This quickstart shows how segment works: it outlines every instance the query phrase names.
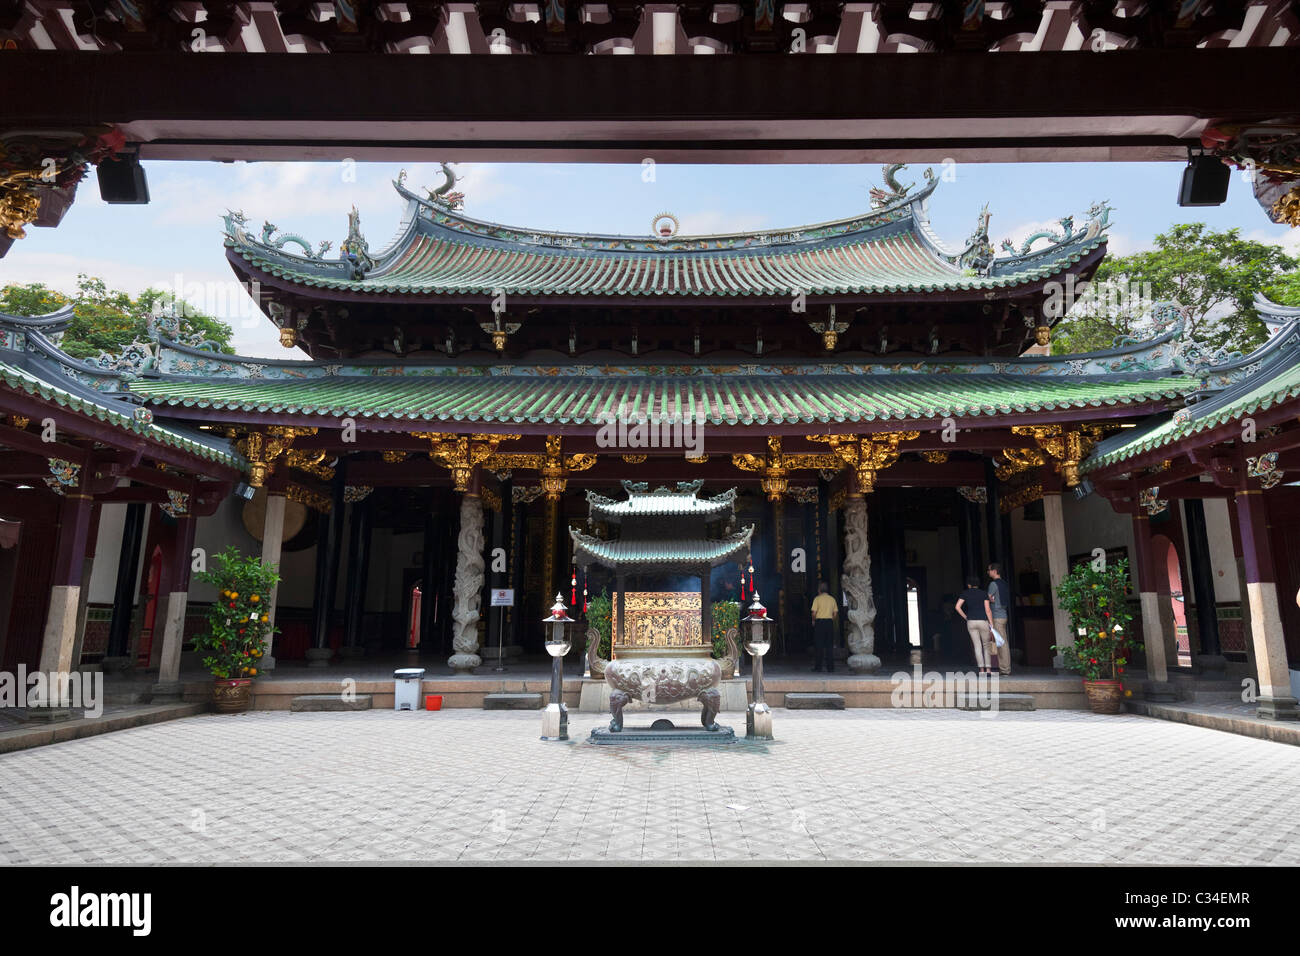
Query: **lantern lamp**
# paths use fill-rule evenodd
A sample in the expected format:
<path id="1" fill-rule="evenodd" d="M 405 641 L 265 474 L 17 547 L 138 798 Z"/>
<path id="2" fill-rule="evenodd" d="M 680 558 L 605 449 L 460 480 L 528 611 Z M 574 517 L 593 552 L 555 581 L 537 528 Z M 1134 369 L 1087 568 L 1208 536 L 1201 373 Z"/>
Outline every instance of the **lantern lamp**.
<path id="1" fill-rule="evenodd" d="M 557 593 L 551 611 L 551 615 L 542 622 L 545 628 L 545 648 L 553 660 L 550 702 L 543 710 L 543 731 L 542 740 L 567 740 L 567 710 L 563 702 L 563 657 L 569 652 L 572 643 L 570 628 L 574 621 L 569 617 L 561 594 Z"/>
<path id="2" fill-rule="evenodd" d="M 771 647 L 770 628 L 774 623 L 761 603 L 756 591 L 747 616 L 740 623 L 744 626 L 746 639 L 745 648 L 753 657 L 752 678 L 752 701 L 747 710 L 746 728 L 748 737 L 760 739 L 773 739 L 771 711 L 764 698 L 762 671 L 763 658 Z"/>

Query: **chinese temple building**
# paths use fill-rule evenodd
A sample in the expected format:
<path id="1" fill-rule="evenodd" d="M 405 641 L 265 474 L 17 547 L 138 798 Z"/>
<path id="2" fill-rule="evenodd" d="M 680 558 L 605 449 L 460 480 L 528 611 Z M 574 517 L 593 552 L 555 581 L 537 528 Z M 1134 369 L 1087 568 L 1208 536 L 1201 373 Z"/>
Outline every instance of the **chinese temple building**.
<path id="1" fill-rule="evenodd" d="M 158 669 L 157 694 L 176 693 L 188 620 L 211 593 L 189 579 L 192 549 L 236 545 L 282 567 L 271 609 L 280 630 L 269 659 L 315 664 L 403 647 L 408 633 L 459 673 L 494 657 L 536 654 L 548 598 L 566 585 L 622 593 L 629 569 L 699 578 L 701 616 L 718 600 L 737 600 L 743 569 L 777 620 L 776 664 L 811 647 L 808 606 L 823 579 L 841 599 L 849 668 L 861 676 L 920 652 L 968 664 L 969 642 L 953 626 L 949 599 L 993 560 L 1002 563 L 1016 598 L 1011 639 L 1018 666 L 1052 668 L 1052 646 L 1072 639 L 1050 596 L 1074 560 L 1100 552 L 1132 559 L 1150 695 L 1170 694 L 1169 675 L 1195 667 L 1258 676 L 1261 715 L 1295 717 L 1287 661 L 1300 653 L 1299 568 L 1277 529 L 1300 519 L 1300 494 L 1284 477 L 1300 465 L 1300 310 L 1259 302 L 1273 334 L 1253 355 L 1204 354 L 1188 341 L 1177 305 L 1156 306 L 1151 337 L 1088 355 L 1050 355 L 1062 292 L 1088 280 L 1105 254 L 1110 211 L 1103 203 L 1019 244 L 996 243 L 986 208 L 963 243 L 948 245 L 928 224 L 935 177 L 904 185 L 891 165 L 863 212 L 832 222 L 775 231 L 687 237 L 667 212 L 642 236 L 568 234 L 486 223 L 466 215 L 451 171 L 431 190 L 393 184 L 406 213 L 392 243 L 372 251 L 355 208 L 338 254 L 233 212 L 225 217 L 225 253 L 236 274 L 254 289 L 291 357 L 273 360 L 223 354 L 200 342 L 179 341 L 175 318 L 159 317 L 150 340 L 92 363 L 72 359 L 57 346 L 67 316 L 0 317 L 0 545 L 0 659 L 50 669 L 99 662 Z M 707 542 L 672 535 L 673 521 L 717 513 Z M 486 615 L 488 591 L 515 588 L 508 614 Z M 637 542 L 655 525 L 659 551 Z"/>

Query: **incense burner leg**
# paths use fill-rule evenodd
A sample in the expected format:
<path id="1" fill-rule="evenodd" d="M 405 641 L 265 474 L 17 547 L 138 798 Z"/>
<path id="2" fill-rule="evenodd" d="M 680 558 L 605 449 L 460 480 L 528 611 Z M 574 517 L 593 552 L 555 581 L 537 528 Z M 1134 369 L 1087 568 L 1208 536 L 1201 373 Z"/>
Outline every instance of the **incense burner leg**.
<path id="1" fill-rule="evenodd" d="M 715 687 L 702 692 L 698 698 L 702 705 L 701 723 L 707 731 L 719 731 L 719 726 L 715 720 L 720 710 L 720 691 Z"/>
<path id="2" fill-rule="evenodd" d="M 623 728 L 623 709 L 631 699 L 630 695 L 622 691 L 611 691 L 610 700 L 610 705 L 612 717 L 609 727 L 611 732 L 620 732 Z"/>

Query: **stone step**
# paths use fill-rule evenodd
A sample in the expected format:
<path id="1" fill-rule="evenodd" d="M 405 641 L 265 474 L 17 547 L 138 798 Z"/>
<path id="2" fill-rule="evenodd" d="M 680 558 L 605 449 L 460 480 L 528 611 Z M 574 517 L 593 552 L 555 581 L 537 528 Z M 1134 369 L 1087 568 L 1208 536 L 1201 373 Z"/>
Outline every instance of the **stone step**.
<path id="1" fill-rule="evenodd" d="M 1035 711 L 1034 695 L 1017 693 L 1001 693 L 989 696 L 996 698 L 996 711 Z M 976 697 L 958 697 L 956 703 L 957 709 L 972 711 L 987 710 L 995 710 L 990 700 L 987 704 Z"/>
<path id="2" fill-rule="evenodd" d="M 542 709 L 544 705 L 543 695 L 539 693 L 491 693 L 484 696 L 484 710 L 513 710 L 517 709 L 528 710 Z"/>
<path id="3" fill-rule="evenodd" d="M 347 700 L 338 694 L 322 694 L 318 695 L 301 695 L 292 698 L 289 709 L 293 712 L 325 712 L 370 710 L 372 706 L 372 695 L 366 694 L 357 694 L 353 700 Z"/>
<path id="4" fill-rule="evenodd" d="M 784 705 L 787 709 L 830 709 L 841 710 L 845 709 L 845 701 L 842 695 L 833 693 L 790 692 L 785 694 Z"/>
<path id="5" fill-rule="evenodd" d="M 147 688 L 139 690 L 111 692 L 105 692 L 103 702 L 105 706 L 114 706 L 148 704 L 151 699 L 151 691 Z"/>

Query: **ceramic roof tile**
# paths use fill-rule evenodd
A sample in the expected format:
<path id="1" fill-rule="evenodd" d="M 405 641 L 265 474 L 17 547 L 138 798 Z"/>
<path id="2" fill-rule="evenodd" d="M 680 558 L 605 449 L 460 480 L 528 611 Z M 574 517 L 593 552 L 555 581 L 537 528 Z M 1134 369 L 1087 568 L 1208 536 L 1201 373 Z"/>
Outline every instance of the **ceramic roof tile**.
<path id="1" fill-rule="evenodd" d="M 1178 378 L 1115 379 L 1096 376 L 1037 376 L 1022 374 L 752 375 L 705 372 L 697 376 L 597 375 L 446 375 L 338 376 L 301 380 L 142 378 L 130 383 L 131 391 L 159 409 L 169 406 L 223 410 L 386 418 L 419 422 L 553 423 L 601 425 L 612 417 L 658 412 L 665 397 L 673 410 L 679 395 L 708 425 L 846 423 L 1006 414 L 1045 410 L 1098 407 L 1179 397 L 1196 385 Z"/>

